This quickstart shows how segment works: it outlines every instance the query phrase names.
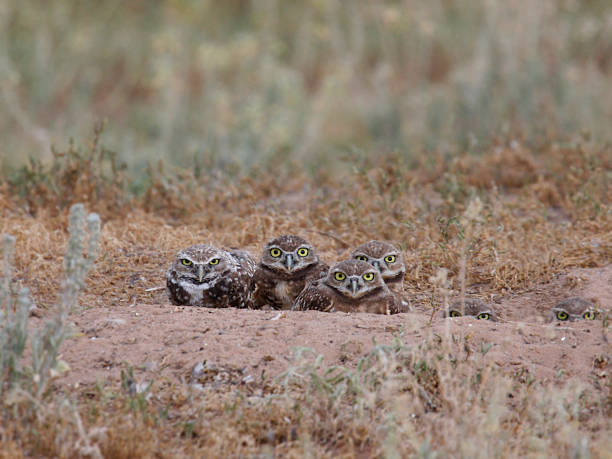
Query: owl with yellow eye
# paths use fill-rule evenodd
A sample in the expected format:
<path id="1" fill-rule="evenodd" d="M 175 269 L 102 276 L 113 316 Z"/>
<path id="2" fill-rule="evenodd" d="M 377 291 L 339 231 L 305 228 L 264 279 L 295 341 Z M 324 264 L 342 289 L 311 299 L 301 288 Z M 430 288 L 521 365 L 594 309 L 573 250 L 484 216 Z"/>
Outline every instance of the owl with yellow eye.
<path id="1" fill-rule="evenodd" d="M 327 274 L 329 266 L 320 259 L 314 246 L 302 237 L 295 235 L 282 235 L 271 240 L 265 245 L 261 258 L 252 279 L 253 302 L 255 308 L 269 307 L 275 309 L 289 309 L 294 299 L 311 280 L 319 279 Z"/>
<path id="2" fill-rule="evenodd" d="M 387 242 L 373 240 L 356 247 L 351 254 L 350 258 L 366 262 L 370 264 L 379 271 L 383 280 L 387 286 L 396 296 L 405 309 L 408 309 L 408 302 L 406 298 L 403 283 L 406 271 L 405 265 L 402 252 L 393 245 Z"/>
<path id="3" fill-rule="evenodd" d="M 379 271 L 367 262 L 353 259 L 341 262 L 331 268 L 325 278 L 313 281 L 305 287 L 303 291 L 297 296 L 292 306 L 291 310 L 317 310 L 327 312 L 361 312 L 383 314 L 393 314 L 401 312 L 401 308 L 395 296 L 386 286 Z"/>
<path id="4" fill-rule="evenodd" d="M 589 320 L 594 320 L 596 316 L 595 306 L 592 302 L 580 297 L 572 297 L 564 300 L 552 307 L 549 316 L 549 321 L 557 321 L 562 322 L 566 321 Z"/>
<path id="5" fill-rule="evenodd" d="M 479 299 L 473 298 L 467 299 L 466 297 L 463 307 L 460 300 L 455 301 L 449 305 L 448 311 L 444 311 L 443 314 L 446 317 L 454 317 L 469 316 L 481 320 L 498 321 L 498 317 L 497 314 L 489 304 Z"/>
<path id="6" fill-rule="evenodd" d="M 252 307 L 250 284 L 256 266 L 255 262 L 247 252 L 236 250 L 227 250 L 204 244 L 198 244 L 182 250 L 177 253 L 173 262 L 166 274 L 166 288 L 170 301 L 176 305 L 186 305 L 219 308 L 233 307 L 240 308 L 248 308 Z"/>

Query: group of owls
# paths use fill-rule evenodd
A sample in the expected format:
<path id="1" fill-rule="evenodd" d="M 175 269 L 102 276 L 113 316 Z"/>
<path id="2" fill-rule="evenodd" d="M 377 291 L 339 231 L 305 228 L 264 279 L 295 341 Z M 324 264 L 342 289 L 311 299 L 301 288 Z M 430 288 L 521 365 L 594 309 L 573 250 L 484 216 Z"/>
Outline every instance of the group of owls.
<path id="1" fill-rule="evenodd" d="M 321 260 L 312 244 L 298 235 L 284 235 L 267 242 L 258 264 L 246 251 L 221 249 L 207 244 L 198 244 L 179 251 L 166 274 L 166 283 L 169 300 L 176 305 L 188 305 L 218 308 L 230 307 L 255 309 L 270 308 L 277 309 L 361 312 L 392 314 L 408 311 L 408 305 L 404 298 L 403 285 L 406 269 L 401 251 L 388 242 L 371 241 L 361 245 L 352 252 L 349 259 L 342 261 L 331 267 Z M 549 320 L 570 321 L 581 319 L 592 320 L 594 316 L 593 304 L 581 298 L 569 298 L 552 308 Z M 498 321 L 497 313 L 486 303 L 476 298 L 453 302 L 444 314 L 453 317 L 466 315 L 485 320 Z"/>
<path id="2" fill-rule="evenodd" d="M 222 308 L 227 307 L 260 309 L 267 307 L 278 309 L 362 312 L 389 314 L 402 312 L 407 309 L 402 295 L 405 266 L 401 252 L 391 244 L 379 241 L 371 241 L 356 248 L 348 260 L 342 261 L 331 268 L 320 259 L 314 246 L 298 235 L 284 235 L 269 241 L 265 246 L 260 260 L 257 264 L 248 253 L 240 250 L 227 250 L 204 244 L 195 245 L 180 251 L 166 275 L 167 290 L 171 303 L 178 305 L 190 305 Z"/>

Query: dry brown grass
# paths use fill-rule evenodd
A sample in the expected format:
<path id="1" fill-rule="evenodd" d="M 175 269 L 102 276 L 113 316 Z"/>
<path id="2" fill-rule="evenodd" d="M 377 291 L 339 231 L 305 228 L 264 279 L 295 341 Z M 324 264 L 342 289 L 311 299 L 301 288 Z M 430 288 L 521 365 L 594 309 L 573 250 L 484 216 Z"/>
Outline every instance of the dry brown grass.
<path id="1" fill-rule="evenodd" d="M 81 421 L 69 406 L 52 403 L 40 410 L 25 432 L 10 428 L 3 429 L 3 448 L 28 455 L 61 456 L 92 456 L 91 444 L 105 457 L 174 457 L 179 456 L 238 457 L 256 454 L 325 457 L 351 457 L 425 455 L 438 453 L 460 457 L 523 457 L 527 455 L 584 456 L 590 451 L 595 457 L 604 457 L 612 444 L 608 434 L 612 409 L 609 389 L 598 391 L 588 384 L 558 384 L 536 381 L 525 369 L 511 375 L 484 361 L 485 350 L 470 349 L 470 343 L 431 335 L 420 347 L 410 349 L 399 345 L 376 348 L 364 358 L 360 367 L 353 371 L 325 365 L 313 356 L 306 354 L 296 358 L 290 366 L 287 375 L 276 382 L 217 384 L 205 381 L 199 389 L 174 381 L 155 381 L 149 401 L 139 404 L 139 394 L 131 395 L 117 388 L 83 389 L 75 402 Z"/>
<path id="2" fill-rule="evenodd" d="M 48 181 L 41 181 L 22 201 L 10 186 L 0 189 L 0 232 L 16 236 L 16 282 L 29 287 L 38 306 L 52 305 L 58 290 L 66 239 L 66 202 L 84 199 L 89 209 L 100 211 L 103 223 L 100 256 L 81 301 L 84 307 L 112 307 L 163 301 L 163 291 L 146 292 L 147 288 L 163 285 L 163 274 L 175 250 L 200 241 L 245 248 L 257 254 L 265 240 L 280 233 L 298 232 L 310 239 L 330 262 L 344 257 L 350 247 L 373 237 L 399 242 L 408 262 L 407 289 L 418 304 L 429 305 L 433 287 L 431 278 L 441 266 L 449 269 L 453 290 L 460 288 L 460 257 L 467 246 L 467 284 L 485 296 L 522 291 L 575 267 L 597 267 L 612 261 L 612 157 L 609 147 L 580 146 L 552 148 L 536 154 L 518 146 L 500 147 L 483 157 L 465 156 L 450 160 L 435 155 L 409 166 L 397 154 L 366 161 L 354 160 L 342 177 L 311 177 L 271 171 L 233 180 L 220 176 L 201 179 L 185 174 L 169 178 L 159 173 L 143 196 L 128 198 L 115 188 L 86 191 L 73 198 L 47 192 Z M 511 375 L 481 362 L 476 351 L 466 353 L 466 344 L 433 335 L 419 349 L 377 348 L 358 370 L 329 369 L 312 358 L 294 361 L 285 380 L 216 386 L 196 390 L 180 381 L 155 380 L 150 398 L 114 387 L 86 388 L 77 395 L 58 392 L 29 415 L 6 409 L 0 421 L 0 456 L 76 456 L 133 457 L 285 455 L 289 457 L 432 455 L 436 452 L 455 456 L 478 457 L 554 454 L 564 456 L 605 456 L 611 449 L 612 384 L 556 385 L 535 380 L 527 373 Z M 471 198 L 479 196 L 484 210 L 474 218 L 467 242 L 461 218 Z M 609 368 L 611 350 L 603 368 Z M 89 181 L 76 176 L 76 184 Z"/>

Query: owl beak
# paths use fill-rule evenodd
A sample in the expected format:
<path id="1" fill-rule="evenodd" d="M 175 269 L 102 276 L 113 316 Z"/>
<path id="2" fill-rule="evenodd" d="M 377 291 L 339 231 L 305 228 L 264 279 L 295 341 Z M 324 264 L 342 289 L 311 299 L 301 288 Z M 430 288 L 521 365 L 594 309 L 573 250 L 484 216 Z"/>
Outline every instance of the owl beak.
<path id="1" fill-rule="evenodd" d="M 294 264 L 293 255 L 291 254 L 287 254 L 285 258 L 285 266 L 286 266 L 288 271 L 292 271 Z"/>
<path id="2" fill-rule="evenodd" d="M 378 260 L 374 260 L 372 263 L 373 267 L 375 267 L 379 272 L 381 271 L 380 262 Z"/>
<path id="3" fill-rule="evenodd" d="M 350 280 L 350 290 L 354 296 L 358 289 L 358 282 L 357 278 L 353 277 Z"/>
<path id="4" fill-rule="evenodd" d="M 200 284 L 202 281 L 205 273 L 204 271 L 204 267 L 203 265 L 199 265 L 198 268 L 198 277 Z"/>

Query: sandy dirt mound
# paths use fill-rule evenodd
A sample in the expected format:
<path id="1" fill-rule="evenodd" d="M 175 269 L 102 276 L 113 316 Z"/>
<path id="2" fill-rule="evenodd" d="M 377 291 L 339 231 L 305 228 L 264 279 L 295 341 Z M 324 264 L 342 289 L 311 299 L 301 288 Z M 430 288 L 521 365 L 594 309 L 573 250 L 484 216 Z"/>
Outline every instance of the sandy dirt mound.
<path id="1" fill-rule="evenodd" d="M 508 297 L 501 297 L 496 300 L 505 319 L 515 321 L 542 321 L 546 318 L 550 308 L 562 300 L 569 297 L 578 296 L 585 298 L 593 302 L 598 309 L 612 311 L 612 265 L 608 265 L 602 268 L 577 268 L 564 275 L 558 277 L 548 284 L 541 285 L 525 293 Z"/>
<path id="2" fill-rule="evenodd" d="M 307 347 L 324 356 L 328 365 L 336 364 L 351 367 L 376 344 L 390 344 L 397 338 L 407 345 L 416 345 L 431 336 L 452 336 L 455 341 L 461 340 L 467 353 L 484 353 L 483 359 L 510 371 L 528 371 L 541 378 L 577 377 L 583 380 L 598 370 L 598 363 L 612 338 L 601 320 L 566 323 L 544 323 L 545 312 L 558 300 L 568 296 L 580 295 L 595 300 L 601 309 L 612 309 L 612 264 L 603 268 L 575 270 L 529 292 L 501 299 L 496 305 L 505 319 L 497 323 L 466 318 L 446 319 L 435 316 L 429 328 L 430 314 L 424 310 L 391 316 L 340 313 L 259 311 L 178 307 L 167 304 L 136 304 L 129 307 L 95 307 L 73 317 L 78 334 L 63 345 L 62 357 L 72 369 L 60 382 L 86 384 L 103 381 L 111 383 L 119 380 L 121 370 L 131 366 L 137 378 L 144 381 L 166 377 L 188 380 L 194 366 L 200 362 L 244 369 L 244 373 L 255 378 L 278 375 L 288 367 L 295 347 Z"/>

